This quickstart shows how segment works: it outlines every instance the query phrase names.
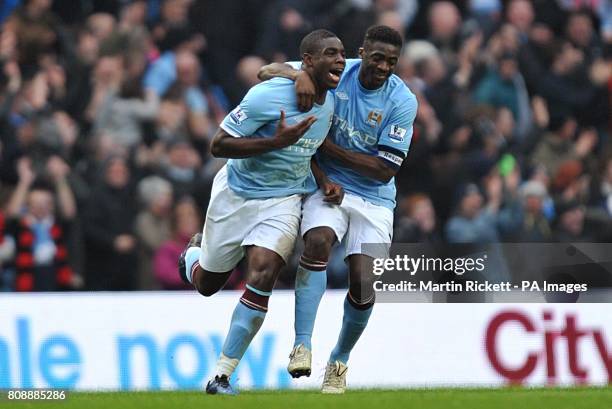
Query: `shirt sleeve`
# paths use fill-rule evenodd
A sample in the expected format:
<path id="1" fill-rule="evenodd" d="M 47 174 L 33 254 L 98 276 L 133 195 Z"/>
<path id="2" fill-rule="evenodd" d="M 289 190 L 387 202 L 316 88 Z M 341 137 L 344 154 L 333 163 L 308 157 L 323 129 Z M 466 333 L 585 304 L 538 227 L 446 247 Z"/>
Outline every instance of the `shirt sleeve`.
<path id="1" fill-rule="evenodd" d="M 413 133 L 413 125 L 417 109 L 417 101 L 413 94 L 410 97 L 402 101 L 395 106 L 388 121 L 379 138 L 378 149 L 378 156 L 385 161 L 387 165 L 395 169 L 399 169 L 408 152 Z"/>
<path id="2" fill-rule="evenodd" d="M 239 105 L 235 108 L 225 117 L 220 126 L 224 130 L 229 134 L 235 137 L 244 137 L 252 135 L 266 123 L 280 119 L 280 107 L 277 107 L 272 101 L 276 100 L 271 93 L 271 89 L 265 82 L 256 86 L 250 90 Z"/>

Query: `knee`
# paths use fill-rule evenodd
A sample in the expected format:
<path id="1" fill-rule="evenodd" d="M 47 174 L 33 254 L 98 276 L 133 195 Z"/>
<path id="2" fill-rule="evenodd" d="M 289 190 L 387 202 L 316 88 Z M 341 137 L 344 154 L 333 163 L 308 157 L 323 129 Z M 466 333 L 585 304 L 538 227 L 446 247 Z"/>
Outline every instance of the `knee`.
<path id="1" fill-rule="evenodd" d="M 316 260 L 327 261 L 329 257 L 332 247 L 336 240 L 335 233 L 330 229 L 316 229 L 307 233 L 305 240 L 305 249 L 304 254 L 307 256 Z"/>
<path id="2" fill-rule="evenodd" d="M 215 294 L 220 289 L 216 287 L 218 286 L 213 286 L 209 284 L 205 281 L 196 279 L 195 281 L 194 279 L 194 285 L 199 294 L 200 294 L 205 297 L 209 297 Z"/>
<path id="3" fill-rule="evenodd" d="M 225 283 L 228 276 L 226 275 L 223 277 L 216 273 L 211 273 L 199 267 L 194 272 L 192 278 L 194 286 L 198 292 L 201 296 L 209 297 L 213 295 L 219 291 Z"/>
<path id="4" fill-rule="evenodd" d="M 213 295 L 218 291 L 217 289 L 202 287 L 196 286 L 198 293 L 205 297 L 209 297 Z"/>
<path id="5" fill-rule="evenodd" d="M 251 271 L 249 281 L 248 279 L 248 284 L 255 288 L 259 290 L 268 292 L 272 290 L 274 286 L 275 282 L 275 275 L 272 271 L 266 270 L 259 271 Z"/>
<path id="6" fill-rule="evenodd" d="M 373 285 L 374 285 L 374 280 L 366 274 L 360 274 L 356 277 L 351 277 L 349 288 L 349 292 L 355 302 L 359 304 L 368 304 L 374 302 L 375 293 Z"/>
<path id="7" fill-rule="evenodd" d="M 349 298 L 352 302 L 352 304 L 360 309 L 367 309 L 374 305 L 376 296 L 375 291 L 371 288 L 365 287 L 361 287 L 357 288 L 350 286 L 348 293 Z"/>
<path id="8" fill-rule="evenodd" d="M 349 294 L 356 304 L 364 305 L 373 304 L 375 300 L 375 292 L 372 287 L 373 286 L 367 285 L 351 285 L 349 288 Z"/>
<path id="9" fill-rule="evenodd" d="M 247 283 L 252 286 L 262 291 L 271 291 L 274 285 L 276 279 L 277 273 L 276 269 L 272 266 L 268 264 L 264 263 L 259 264 L 254 262 L 249 268 Z"/>

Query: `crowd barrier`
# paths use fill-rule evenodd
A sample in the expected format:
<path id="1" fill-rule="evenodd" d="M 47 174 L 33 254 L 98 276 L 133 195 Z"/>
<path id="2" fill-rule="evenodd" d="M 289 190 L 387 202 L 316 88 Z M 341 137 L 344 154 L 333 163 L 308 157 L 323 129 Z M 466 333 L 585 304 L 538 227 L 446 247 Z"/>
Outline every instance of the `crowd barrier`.
<path id="1" fill-rule="evenodd" d="M 67 388 L 79 390 L 121 390 L 198 389 L 212 374 L 240 292 L 227 291 L 208 298 L 189 292 L 2 294 L 0 298 L 0 388 Z M 535 385 L 602 385 L 612 383 L 612 308 L 610 304 L 404 304 L 376 304 L 368 327 L 353 352 L 349 363 L 348 382 L 351 387 L 405 387 Z M 285 370 L 293 341 L 293 292 L 276 290 L 271 298 L 267 318 L 233 377 L 242 388 L 319 388 L 328 356 L 335 343 L 342 319 L 344 291 L 328 291 L 321 302 L 313 340 L 313 373 L 310 378 L 291 379 Z"/>

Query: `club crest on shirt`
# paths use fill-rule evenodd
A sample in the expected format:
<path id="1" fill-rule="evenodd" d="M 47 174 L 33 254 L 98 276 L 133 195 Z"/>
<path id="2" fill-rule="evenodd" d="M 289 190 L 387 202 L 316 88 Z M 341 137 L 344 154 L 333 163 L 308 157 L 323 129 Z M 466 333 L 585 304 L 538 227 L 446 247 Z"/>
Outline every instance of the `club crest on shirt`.
<path id="1" fill-rule="evenodd" d="M 238 125 L 240 125 L 244 120 L 248 118 L 247 114 L 238 106 L 230 113 L 230 117 L 233 122 Z"/>
<path id="2" fill-rule="evenodd" d="M 382 120 L 382 112 L 379 110 L 373 110 L 369 112 L 366 122 L 369 125 L 373 127 L 378 126 L 381 124 Z"/>
<path id="3" fill-rule="evenodd" d="M 337 91 L 335 94 L 337 98 L 344 100 L 348 100 L 349 99 L 348 95 L 344 92 L 340 91 Z"/>
<path id="4" fill-rule="evenodd" d="M 390 129 L 389 136 L 392 141 L 396 143 L 400 143 L 404 141 L 405 133 L 406 135 L 406 129 L 402 128 L 397 125 L 392 125 Z"/>

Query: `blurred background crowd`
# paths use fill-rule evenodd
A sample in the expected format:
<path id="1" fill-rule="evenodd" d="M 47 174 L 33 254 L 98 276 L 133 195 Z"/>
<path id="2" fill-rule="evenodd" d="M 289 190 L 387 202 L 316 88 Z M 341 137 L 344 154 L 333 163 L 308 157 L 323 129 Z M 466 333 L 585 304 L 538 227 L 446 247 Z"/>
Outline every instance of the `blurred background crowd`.
<path id="1" fill-rule="evenodd" d="M 394 242 L 612 242 L 612 118 L 610 104 L 612 85 L 612 0 L 473 0 L 469 1 L 387 0 L 4 0 L 0 5 L 0 289 L 7 291 L 183 289 L 176 270 L 176 260 L 190 236 L 201 229 L 213 176 L 224 162 L 210 156 L 208 144 L 222 118 L 257 81 L 258 68 L 269 62 L 297 60 L 300 39 L 314 28 L 329 28 L 343 40 L 348 57 L 355 57 L 367 27 L 383 23 L 400 31 L 406 42 L 396 72 L 417 96 L 419 105 L 410 152 L 397 178 L 398 196 Z M 346 271 L 340 251 L 330 264 L 328 285 L 334 287 L 346 286 Z M 288 266 L 277 287 L 290 287 L 295 267 Z M 227 288 L 242 286 L 242 272 L 237 270 Z"/>

